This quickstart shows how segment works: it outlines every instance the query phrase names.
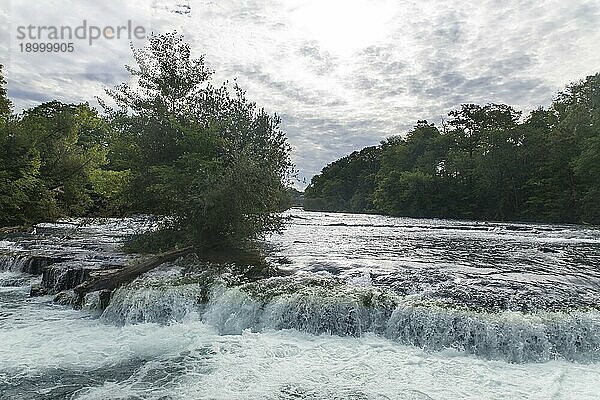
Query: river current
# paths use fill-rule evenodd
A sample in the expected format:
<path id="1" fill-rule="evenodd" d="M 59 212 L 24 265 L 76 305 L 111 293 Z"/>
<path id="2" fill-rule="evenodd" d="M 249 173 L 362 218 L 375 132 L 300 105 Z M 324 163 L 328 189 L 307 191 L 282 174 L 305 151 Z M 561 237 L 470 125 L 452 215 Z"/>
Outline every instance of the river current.
<path id="1" fill-rule="evenodd" d="M 380 216 L 320 213 L 291 210 L 285 232 L 265 239 L 263 248 L 274 273 L 258 277 L 235 265 L 219 265 L 189 258 L 159 267 L 114 292 L 107 308 L 102 310 L 96 297 L 88 295 L 81 310 L 53 302 L 54 295 L 30 297 L 30 289 L 42 279 L 31 271 L 31 256 L 55 257 L 57 265 L 108 266 L 125 262 L 132 257 L 121 253 L 118 247 L 123 237 L 148 225 L 144 219 L 109 220 L 90 223 L 75 221 L 39 225 L 35 233 L 0 236 L 0 399 L 598 399 L 600 390 L 600 230 L 583 226 L 476 222 L 384 217 Z"/>

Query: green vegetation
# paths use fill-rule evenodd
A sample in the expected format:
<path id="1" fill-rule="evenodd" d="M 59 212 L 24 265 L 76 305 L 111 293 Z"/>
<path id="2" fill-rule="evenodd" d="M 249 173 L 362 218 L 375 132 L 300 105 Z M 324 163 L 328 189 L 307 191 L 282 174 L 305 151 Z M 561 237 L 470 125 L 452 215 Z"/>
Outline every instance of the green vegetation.
<path id="1" fill-rule="evenodd" d="M 238 248 L 263 233 L 279 229 L 283 219 L 277 212 L 289 199 L 286 189 L 291 168 L 288 145 L 277 116 L 268 114 L 246 98 L 244 91 L 235 84 L 232 92 L 225 84 L 215 87 L 210 82 L 212 72 L 205 66 L 203 58 L 192 59 L 190 48 L 177 33 L 151 36 L 148 47 L 133 51 L 137 66 L 128 68 L 132 76 L 132 84 L 123 83 L 108 91 L 109 100 L 99 100 L 105 111 L 101 116 L 87 104 L 75 105 L 50 102 L 11 116 L 11 104 L 6 95 L 3 78 L 0 85 L 0 226 L 31 224 L 67 216 L 118 216 L 127 213 L 144 213 L 156 215 L 162 222 L 157 231 L 135 237 L 128 245 L 131 250 L 153 252 L 175 247 L 191 245 L 201 248 Z"/>
<path id="2" fill-rule="evenodd" d="M 152 36 L 147 47 L 133 51 L 136 65 L 128 68 L 133 79 L 108 90 L 102 114 L 86 104 L 65 104 L 53 100 L 14 115 L 0 67 L 0 226 L 27 225 L 69 216 L 121 216 L 132 212 L 157 215 L 162 223 L 157 231 L 135 237 L 129 244 L 131 250 L 159 251 L 190 244 L 199 248 L 238 248 L 264 233 L 279 229 L 283 219 L 276 211 L 304 202 L 305 208 L 315 210 L 380 213 L 406 216 L 600 223 L 600 73 L 567 87 L 547 110 L 540 108 L 521 119 L 521 113 L 506 105 L 464 105 L 449 113 L 449 120 L 440 127 L 421 121 L 404 137 L 392 137 L 378 146 L 365 148 L 331 164 L 312 180 L 303 200 L 300 193 L 287 187 L 291 167 L 288 145 L 278 117 L 258 108 L 236 84 L 231 91 L 226 85 L 214 86 L 211 82 L 212 72 L 201 58 L 192 58 L 190 48 L 177 33 Z"/>
<path id="3" fill-rule="evenodd" d="M 110 124 L 114 128 L 116 137 L 111 156 L 112 165 L 131 174 L 127 190 L 129 203 L 133 210 L 166 217 L 160 231 L 143 239 L 154 248 L 169 248 L 175 245 L 191 244 L 202 247 L 232 247 L 280 227 L 281 217 L 275 213 L 285 193 L 288 173 L 290 169 L 289 150 L 285 135 L 279 128 L 279 118 L 268 114 L 246 99 L 244 92 L 236 85 L 232 94 L 225 85 L 215 88 L 209 81 L 212 73 L 204 64 L 203 58 L 191 59 L 189 46 L 176 33 L 150 37 L 150 46 L 133 52 L 138 66 L 128 68 L 135 80 L 135 85 L 122 84 L 107 92 L 116 104 L 115 109 L 105 105 Z"/>
<path id="4" fill-rule="evenodd" d="M 466 104 L 449 113 L 449 119 L 441 128 L 422 120 L 404 137 L 391 137 L 379 146 L 362 149 L 327 166 L 312 181 L 305 193 L 305 208 L 312 210 L 379 213 L 398 216 L 485 219 L 492 220 L 514 220 L 600 224 L 600 73 L 567 87 L 548 109 L 538 108 L 522 120 L 521 113 L 506 105 L 492 104 L 484 105 Z"/>
<path id="5" fill-rule="evenodd" d="M 285 210 L 291 207 L 302 207 L 304 200 L 304 193 L 292 187 L 287 189 L 287 196 L 284 201 L 280 208 L 283 210 Z"/>
<path id="6" fill-rule="evenodd" d="M 0 123 L 4 123 L 11 113 L 12 109 L 12 105 L 7 95 L 6 88 L 5 89 L 6 82 L 3 75 L 3 65 L 0 64 Z"/>
<path id="7" fill-rule="evenodd" d="M 31 224 L 36 222 L 50 220 L 64 216 L 77 216 L 86 215 L 94 210 L 94 198 L 99 202 L 102 196 L 93 190 L 94 177 L 101 166 L 106 163 L 106 140 L 107 128 L 105 122 L 87 104 L 71 105 L 55 102 L 49 102 L 28 110 L 17 116 L 8 116 L 0 125 L 0 226 Z"/>
<path id="8" fill-rule="evenodd" d="M 305 192 L 304 201 L 305 209 L 313 210 L 332 211 L 363 212 L 374 209 L 372 204 L 377 172 L 379 171 L 382 151 L 381 147 L 369 147 L 341 159 L 325 167 L 320 175 L 313 177 L 310 185 Z"/>

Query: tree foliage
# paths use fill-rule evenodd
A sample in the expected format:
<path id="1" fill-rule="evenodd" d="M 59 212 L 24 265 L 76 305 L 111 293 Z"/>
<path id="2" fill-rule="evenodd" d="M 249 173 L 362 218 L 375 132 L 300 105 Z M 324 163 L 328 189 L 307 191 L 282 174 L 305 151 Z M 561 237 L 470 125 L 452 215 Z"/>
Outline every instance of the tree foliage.
<path id="1" fill-rule="evenodd" d="M 369 194 L 373 192 L 374 188 L 373 184 L 375 175 L 379 169 L 381 148 L 376 147 L 369 147 L 353 153 L 324 168 L 321 175 L 313 176 L 312 185 L 305 191 L 304 208 L 310 210 L 319 210 L 332 211 L 341 209 L 351 212 L 359 212 L 371 208 L 372 199 Z"/>
<path id="2" fill-rule="evenodd" d="M 106 91 L 115 105 L 103 104 L 116 135 L 110 154 L 111 167 L 129 174 L 127 193 L 132 210 L 162 216 L 165 223 L 158 235 L 162 246 L 169 247 L 184 243 L 200 246 L 238 246 L 248 240 L 280 227 L 281 218 L 276 212 L 284 195 L 290 169 L 289 148 L 278 117 L 267 113 L 248 100 L 243 90 L 236 85 L 230 90 L 226 84 L 214 87 L 210 81 L 213 72 L 205 66 L 203 57 L 193 58 L 188 44 L 176 33 L 150 36 L 148 47 L 133 50 L 136 66 L 128 68 L 134 80 L 132 84 L 124 83 Z"/>
<path id="3" fill-rule="evenodd" d="M 65 216 L 79 216 L 90 212 L 94 207 L 94 196 L 91 180 L 92 173 L 106 163 L 106 141 L 107 127 L 97 113 L 86 104 L 74 105 L 52 101 L 29 109 L 18 115 L 9 115 L 0 126 L 0 225 L 30 224 Z"/>
<path id="4" fill-rule="evenodd" d="M 568 86 L 548 109 L 538 108 L 522 120 L 520 112 L 504 104 L 465 104 L 449 113 L 449 120 L 440 128 L 421 120 L 405 137 L 392 137 L 376 147 L 372 147 L 343 158 L 325 167 L 320 175 L 315 176 L 307 189 L 305 202 L 313 209 L 333 211 L 374 212 L 392 215 L 510 220 L 600 223 L 600 73 Z M 361 155 L 365 150 L 375 156 L 368 165 L 361 164 Z"/>
<path id="5" fill-rule="evenodd" d="M 6 86 L 5 88 L 6 82 L 3 75 L 3 66 L 4 65 L 0 64 L 0 123 L 4 123 L 10 115 L 12 110 L 12 104 L 10 100 L 7 95 Z"/>
<path id="6" fill-rule="evenodd" d="M 109 101 L 101 101 L 106 114 L 101 116 L 86 104 L 74 105 L 51 101 L 11 116 L 12 106 L 6 95 L 5 82 L 0 73 L 0 225 L 32 224 L 65 216 L 98 215 L 119 215 L 136 212 L 152 214 L 160 218 L 162 225 L 158 232 L 136 238 L 131 245 L 142 244 L 145 250 L 154 251 L 178 245 L 237 247 L 262 234 L 279 228 L 283 218 L 276 212 L 291 201 L 287 192 L 288 178 L 292 168 L 289 157 L 290 148 L 280 127 L 280 117 L 268 113 L 246 98 L 245 92 L 236 84 L 215 86 L 210 82 L 213 72 L 205 65 L 203 57 L 193 58 L 189 46 L 179 34 L 168 34 L 150 36 L 148 46 L 132 50 L 137 65 L 127 68 L 132 77 L 132 84 L 124 83 L 107 90 Z"/>

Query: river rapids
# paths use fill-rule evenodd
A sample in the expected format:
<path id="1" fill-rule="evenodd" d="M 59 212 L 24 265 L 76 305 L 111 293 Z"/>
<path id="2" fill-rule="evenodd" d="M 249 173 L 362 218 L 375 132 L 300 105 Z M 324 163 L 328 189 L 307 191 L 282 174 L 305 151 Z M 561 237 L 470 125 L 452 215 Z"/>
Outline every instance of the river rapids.
<path id="1" fill-rule="evenodd" d="M 120 252 L 120 244 L 127 235 L 150 226 L 146 218 L 93 221 L 73 220 L 38 225 L 33 233 L 0 235 L 0 399 L 598 399 L 600 393 L 600 230 L 582 226 L 473 222 L 308 212 L 292 209 L 285 232 L 264 239 L 265 272 L 257 273 L 255 266 L 226 262 L 218 264 L 190 256 L 161 266 L 113 292 L 107 303 L 97 294 L 89 294 L 75 309 L 71 303 L 72 288 L 96 271 L 115 268 L 137 258 Z"/>

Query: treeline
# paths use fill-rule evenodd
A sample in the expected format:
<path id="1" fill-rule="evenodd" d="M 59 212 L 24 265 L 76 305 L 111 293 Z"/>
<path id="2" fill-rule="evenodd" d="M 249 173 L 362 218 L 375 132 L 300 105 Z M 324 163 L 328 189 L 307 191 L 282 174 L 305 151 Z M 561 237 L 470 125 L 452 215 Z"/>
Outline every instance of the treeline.
<path id="1" fill-rule="evenodd" d="M 539 108 L 523 118 L 520 112 L 509 106 L 500 104 L 477 105 L 465 104 L 450 113 L 440 127 L 421 120 L 407 135 L 388 138 L 379 146 L 369 147 L 345 157 L 327 166 L 313 178 L 305 193 L 305 208 L 311 210 L 378 213 L 399 216 L 580 223 L 600 224 L 600 73 L 568 86 L 547 109 Z"/>
<path id="2" fill-rule="evenodd" d="M 109 130 L 106 121 L 99 117 L 97 111 L 84 104 L 77 105 L 49 102 L 27 110 L 18 115 L 10 115 L 6 108 L 0 128 L 0 226 L 26 225 L 42 221 L 48 221 L 63 216 L 98 215 L 109 212 L 110 207 L 118 208 L 118 200 L 112 195 L 121 191 L 113 183 L 125 180 L 124 173 L 109 170 L 108 156 Z M 3 103 L 8 101 L 3 92 Z"/>
<path id="3" fill-rule="evenodd" d="M 135 250 L 155 251 L 190 245 L 201 247 L 237 247 L 262 234 L 280 228 L 282 220 L 277 212 L 290 203 L 287 187 L 291 164 L 289 158 L 290 149 L 277 116 L 268 114 L 246 98 L 245 92 L 236 85 L 231 89 L 225 84 L 216 87 L 211 83 L 212 71 L 205 64 L 203 58 L 192 58 L 190 48 L 180 35 L 170 33 L 149 37 L 149 46 L 134 51 L 135 66 L 128 68 L 133 79 L 108 90 L 100 113 L 86 103 L 74 105 L 52 101 L 13 115 L 11 103 L 6 94 L 5 81 L 0 74 L 0 226 L 29 225 L 62 217 L 85 216 L 121 216 L 133 213 L 144 213 L 165 217 L 159 230 L 136 238 L 131 243 Z"/>

